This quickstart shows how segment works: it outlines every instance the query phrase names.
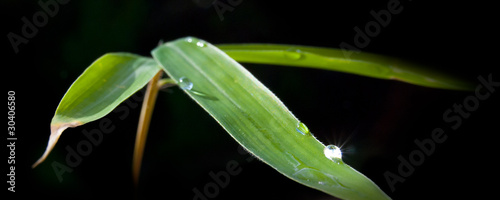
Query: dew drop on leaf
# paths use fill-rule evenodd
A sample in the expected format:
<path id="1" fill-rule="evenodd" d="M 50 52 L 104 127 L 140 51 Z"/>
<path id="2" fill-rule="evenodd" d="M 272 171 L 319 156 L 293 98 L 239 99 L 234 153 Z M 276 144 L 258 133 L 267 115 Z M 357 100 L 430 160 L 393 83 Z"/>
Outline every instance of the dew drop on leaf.
<path id="1" fill-rule="evenodd" d="M 179 83 L 179 87 L 184 90 L 191 90 L 193 88 L 193 84 L 188 78 L 184 77 L 182 77 L 181 79 L 180 77 Z"/>
<path id="2" fill-rule="evenodd" d="M 196 38 L 191 37 L 187 37 L 185 40 L 186 42 L 191 43 L 199 47 L 205 47 L 208 45 L 205 42 Z"/>
<path id="3" fill-rule="evenodd" d="M 324 151 L 324 155 L 329 159 L 337 163 L 342 160 L 342 153 L 340 148 L 334 145 L 329 145 L 325 147 Z"/>
<path id="4" fill-rule="evenodd" d="M 298 49 L 290 48 L 291 49 L 287 49 L 284 53 L 285 58 L 293 60 L 298 60 L 302 58 L 303 57 L 303 53 L 299 50 Z"/>
<path id="5" fill-rule="evenodd" d="M 297 125 L 296 130 L 303 135 L 311 135 L 311 134 L 308 128 L 304 123 L 300 122 Z"/>
<path id="6" fill-rule="evenodd" d="M 185 40 L 186 42 L 191 43 L 192 43 L 194 39 L 191 37 L 187 37 Z"/>
<path id="7" fill-rule="evenodd" d="M 199 47 L 205 47 L 206 45 L 206 44 L 200 41 L 195 44 Z"/>

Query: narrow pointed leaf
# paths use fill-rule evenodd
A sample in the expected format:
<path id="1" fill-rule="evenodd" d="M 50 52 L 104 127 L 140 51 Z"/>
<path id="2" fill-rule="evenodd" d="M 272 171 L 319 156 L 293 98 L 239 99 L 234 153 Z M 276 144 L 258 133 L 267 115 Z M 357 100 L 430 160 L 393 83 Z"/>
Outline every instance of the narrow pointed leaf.
<path id="1" fill-rule="evenodd" d="M 238 62 L 291 66 L 306 67 L 344 72 L 375 78 L 396 80 L 422 86 L 445 89 L 460 90 L 473 90 L 473 84 L 467 81 L 459 79 L 443 73 L 394 58 L 363 52 L 357 52 L 337 49 L 291 45 L 263 44 L 228 44 L 226 45 L 218 45 L 218 47 Z"/>
<path id="2" fill-rule="evenodd" d="M 78 79 L 73 83 L 64 96 L 59 105 L 51 122 L 51 133 L 47 147 L 43 155 L 33 166 L 34 167 L 44 161 L 56 143 L 61 134 L 66 128 L 78 126 L 101 118 L 110 112 L 123 101 L 143 87 L 160 69 L 153 59 L 125 53 L 111 53 L 103 56 L 98 59 L 88 67 Z"/>
<path id="3" fill-rule="evenodd" d="M 346 164 L 340 159 L 330 159 L 324 154 L 325 146 L 310 133 L 305 125 L 300 123 L 298 119 L 290 112 L 276 96 L 238 63 L 216 47 L 202 40 L 196 38 L 188 37 L 164 44 L 152 51 L 152 55 L 161 65 L 169 76 L 176 81 L 185 92 L 211 115 L 235 140 L 261 160 L 289 178 L 307 186 L 320 190 L 343 199 L 391 199 L 369 179 Z M 334 153 L 325 153 L 329 156 L 338 155 Z"/>

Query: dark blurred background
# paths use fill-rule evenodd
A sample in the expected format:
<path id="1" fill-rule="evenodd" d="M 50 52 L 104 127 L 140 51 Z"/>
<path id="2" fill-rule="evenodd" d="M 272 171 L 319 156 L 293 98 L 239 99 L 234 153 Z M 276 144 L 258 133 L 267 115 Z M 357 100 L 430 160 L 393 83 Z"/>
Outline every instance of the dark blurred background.
<path id="1" fill-rule="evenodd" d="M 237 161 L 242 172 L 231 177 L 228 186 L 215 191 L 214 199 L 335 199 L 321 192 L 301 185 L 285 177 L 258 160 L 246 161 L 249 156 L 238 153 L 238 144 L 200 107 L 179 89 L 173 88 L 161 92 L 158 98 L 147 142 L 139 188 L 134 189 L 131 173 L 132 156 L 141 99 L 120 105 L 131 112 L 122 119 L 122 113 L 114 112 L 106 116 L 116 128 L 75 167 L 58 179 L 52 165 L 57 162 L 65 165 L 66 147 L 75 148 L 85 137 L 81 132 L 99 128 L 99 122 L 92 122 L 80 127 L 66 130 L 48 159 L 36 169 L 29 168 L 43 153 L 50 133 L 49 124 L 59 102 L 70 85 L 95 59 L 108 52 L 129 52 L 147 56 L 160 40 L 168 41 L 187 36 L 195 36 L 212 43 L 283 43 L 338 48 L 341 41 L 353 45 L 354 27 L 363 27 L 375 18 L 369 12 L 385 9 L 391 0 L 373 1 L 283 1 L 213 0 L 127 1 L 110 0 L 68 1 L 45 0 L 37 1 L 1 0 L 2 44 L 4 63 L 4 92 L 16 91 L 16 194 L 6 191 L 9 184 L 3 183 L 9 200 L 32 196 L 56 199 L 126 199 L 154 197 L 160 199 L 196 199 L 193 189 L 203 190 L 206 185 L 214 181 L 208 173 L 224 171 L 228 162 Z M 479 107 L 455 130 L 450 129 L 450 123 L 443 122 L 443 113 L 474 93 L 426 88 L 393 81 L 380 80 L 335 72 L 287 67 L 244 64 L 248 69 L 277 95 L 300 120 L 304 122 L 319 140 L 326 144 L 343 144 L 344 161 L 371 179 L 393 199 L 446 199 L 454 197 L 479 199 L 491 196 L 497 174 L 494 159 L 497 151 L 494 140 L 499 131 L 499 94 L 498 90 L 487 99 L 479 102 Z M 499 32 L 492 29 L 498 25 L 492 5 L 469 2 L 401 1 L 402 12 L 392 15 L 390 23 L 361 50 L 400 58 L 419 63 L 459 76 L 479 84 L 477 77 L 492 74 L 493 80 L 500 80 L 500 73 L 494 72 Z M 400 156 L 406 157 L 417 148 L 413 140 L 430 138 L 433 128 L 443 128 L 448 137 L 444 143 L 437 145 L 434 154 L 425 157 L 425 161 L 391 191 L 383 173 L 388 171 L 397 174 Z M 10 32 L 22 36 L 23 17 L 32 22 L 33 16 L 44 10 L 39 2 L 58 2 L 58 10 L 46 18 L 38 18 L 42 23 L 26 44 L 20 44 L 16 54 L 8 38 Z M 216 7 L 227 10 L 218 13 Z M 7 158 L 8 149 L 4 149 Z"/>

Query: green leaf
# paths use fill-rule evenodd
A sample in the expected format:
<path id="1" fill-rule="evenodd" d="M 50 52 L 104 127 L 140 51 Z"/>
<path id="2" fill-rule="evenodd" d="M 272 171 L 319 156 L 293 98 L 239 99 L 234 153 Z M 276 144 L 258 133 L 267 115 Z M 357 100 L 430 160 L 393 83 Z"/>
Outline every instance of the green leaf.
<path id="1" fill-rule="evenodd" d="M 151 51 L 153 56 L 171 78 L 175 80 L 184 91 L 201 106 L 242 146 L 261 160 L 289 178 L 307 186 L 320 190 L 337 197 L 345 199 L 391 199 L 369 179 L 346 164 L 340 158 L 336 158 L 339 152 L 333 153 L 334 147 L 326 147 L 309 132 L 307 127 L 294 116 L 276 96 L 238 63 L 216 47 L 202 40 L 196 38 L 188 37 L 164 44 Z"/>
<path id="2" fill-rule="evenodd" d="M 458 90 L 474 90 L 474 85 L 470 82 L 459 79 L 446 74 L 394 58 L 368 53 L 326 48 L 291 45 L 261 44 L 229 44 L 216 46 L 238 62 L 305 67 L 337 71 L 349 73 L 376 78 L 397 80 L 417 85 L 435 88 Z"/>
<path id="3" fill-rule="evenodd" d="M 75 127 L 101 118 L 109 113 L 122 102 L 140 89 L 161 69 L 153 59 L 126 53 L 111 53 L 103 56 L 98 59 L 88 67 L 78 79 L 73 83 L 64 96 L 59 105 L 51 122 L 51 133 L 46 150 L 42 156 L 33 166 L 34 167 L 43 162 L 55 145 L 60 136 L 65 129 L 71 127 Z"/>

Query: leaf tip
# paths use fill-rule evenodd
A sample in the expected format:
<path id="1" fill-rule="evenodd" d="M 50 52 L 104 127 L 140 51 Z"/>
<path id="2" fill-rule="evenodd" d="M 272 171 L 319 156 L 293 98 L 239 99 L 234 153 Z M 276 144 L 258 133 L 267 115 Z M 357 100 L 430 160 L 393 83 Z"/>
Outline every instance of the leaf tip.
<path id="1" fill-rule="evenodd" d="M 77 126 L 82 125 L 82 123 L 78 121 L 72 121 L 74 122 L 62 123 L 52 124 L 51 127 L 51 133 L 46 149 L 44 153 L 32 166 L 32 168 L 34 168 L 43 162 L 47 157 L 51 151 L 54 147 L 63 131 L 68 128 Z"/>

